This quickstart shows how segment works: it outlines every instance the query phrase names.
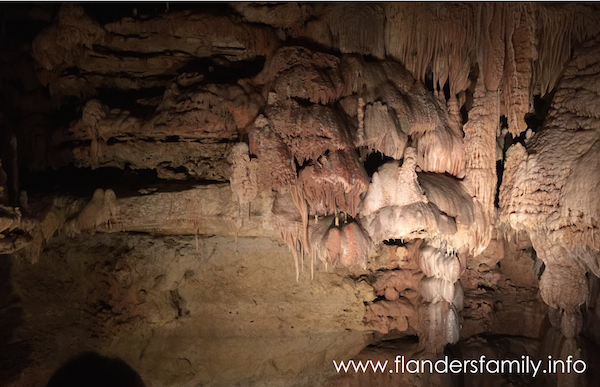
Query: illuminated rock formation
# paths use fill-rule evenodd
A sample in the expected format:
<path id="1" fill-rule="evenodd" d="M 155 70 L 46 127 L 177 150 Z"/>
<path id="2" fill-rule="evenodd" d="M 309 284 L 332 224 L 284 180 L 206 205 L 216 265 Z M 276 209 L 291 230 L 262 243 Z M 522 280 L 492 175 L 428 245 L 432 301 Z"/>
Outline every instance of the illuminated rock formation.
<path id="1" fill-rule="evenodd" d="M 437 375 L 334 375 L 331 360 L 382 356 L 393 351 L 420 358 L 493 356 L 507 358 L 559 356 L 594 359 L 594 344 L 600 344 L 600 235 L 600 8 L 593 4 L 494 3 L 249 3 L 201 3 L 0 5 L 0 321 L 0 384 L 12 387 L 43 385 L 60 363 L 86 350 L 124 359 L 152 386 L 245 385 L 252 386 L 465 385 L 531 385 L 535 380 L 503 373 L 447 378 Z M 538 379 L 542 386 L 584 385 L 584 375 L 547 375 Z"/>

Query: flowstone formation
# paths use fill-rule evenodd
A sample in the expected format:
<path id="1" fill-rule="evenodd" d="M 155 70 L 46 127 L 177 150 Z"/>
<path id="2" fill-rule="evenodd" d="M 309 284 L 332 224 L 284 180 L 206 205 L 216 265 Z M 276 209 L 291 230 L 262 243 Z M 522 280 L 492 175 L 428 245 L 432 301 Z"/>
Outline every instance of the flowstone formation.
<path id="1" fill-rule="evenodd" d="M 18 347 L 30 334 L 35 337 L 25 356 L 32 362 L 7 367 L 7 386 L 39 385 L 60 362 L 86 349 L 124 358 L 151 386 L 240 385 L 415 385 L 533 384 L 532 378 L 515 381 L 508 375 L 466 376 L 460 381 L 433 375 L 416 378 L 401 376 L 333 375 L 332 359 L 389 354 L 394 348 L 416 358 L 459 357 L 479 352 L 498 357 L 544 356 L 586 358 L 600 341 L 595 325 L 598 305 L 600 190 L 600 8 L 591 4 L 495 3 L 374 4 L 252 3 L 99 7 L 69 3 L 13 14 L 30 22 L 32 33 L 3 37 L 0 194 L 0 250 L 16 275 L 7 277 L 9 305 L 23 303 L 23 322 L 10 327 L 6 345 Z M 60 327 L 72 312 L 78 316 L 55 361 L 42 361 L 51 340 L 36 334 Z M 584 385 L 585 375 L 544 376 L 545 385 Z M 74 289 L 75 312 L 69 310 L 55 283 Z M 206 354 L 191 345 L 206 345 Z"/>
<path id="2" fill-rule="evenodd" d="M 531 236 L 532 244 L 545 267 L 540 279 L 540 295 L 550 307 L 550 322 L 566 339 L 554 349 L 555 356 L 577 353 L 580 358 L 581 344 L 576 341 L 583 328 L 586 310 L 581 307 L 587 303 L 594 302 L 597 295 L 590 293 L 592 277 L 599 275 L 600 243 L 595 236 L 599 228 L 600 203 L 597 196 L 600 180 L 599 148 L 600 138 L 597 103 L 599 97 L 597 88 L 600 47 L 597 40 L 591 40 L 575 51 L 574 57 L 567 66 L 561 79 L 558 83 L 550 110 L 542 128 L 526 141 L 524 146 L 516 143 L 507 152 L 505 182 L 501 188 L 502 219 L 514 229 L 527 231 Z M 561 383 L 576 383 L 574 375 L 564 375 Z"/>

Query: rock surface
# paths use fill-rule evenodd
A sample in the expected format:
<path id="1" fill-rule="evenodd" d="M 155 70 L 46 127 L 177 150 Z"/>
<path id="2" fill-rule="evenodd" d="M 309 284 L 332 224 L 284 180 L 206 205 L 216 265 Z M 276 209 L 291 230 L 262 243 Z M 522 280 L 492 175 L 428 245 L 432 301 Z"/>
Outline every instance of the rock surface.
<path id="1" fill-rule="evenodd" d="M 453 357 L 568 356 L 593 360 L 599 339 L 598 320 L 600 144 L 600 8 L 593 4 L 494 3 L 370 4 L 233 3 L 229 4 L 107 4 L 0 5 L 0 384 L 14 387 L 43 385 L 60 365 L 85 350 L 124 360 L 148 386 L 214 386 L 531 385 L 531 377 L 510 375 L 402 376 L 336 373 L 331 360 L 396 357 L 394 351 L 419 358 Z M 559 375 L 537 380 L 544 385 L 582 385 L 594 375 Z"/>

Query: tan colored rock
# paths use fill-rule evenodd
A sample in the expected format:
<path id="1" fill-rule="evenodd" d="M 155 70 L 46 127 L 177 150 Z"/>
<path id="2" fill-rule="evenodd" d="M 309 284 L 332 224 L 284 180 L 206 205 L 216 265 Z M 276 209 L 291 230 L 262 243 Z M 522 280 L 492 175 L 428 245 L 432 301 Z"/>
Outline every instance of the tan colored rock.
<path id="1" fill-rule="evenodd" d="M 71 152 L 72 156 L 67 160 L 79 167 L 114 167 L 123 168 L 127 165 L 134 169 L 156 169 L 158 176 L 167 179 L 182 180 L 190 177 L 215 181 L 227 181 L 231 173 L 231 166 L 227 160 L 227 156 L 233 144 L 223 143 L 175 142 L 155 142 L 130 141 L 126 142 L 117 142 L 111 145 L 99 142 L 100 151 L 96 163 L 92 154 L 92 148 L 85 146 L 74 147 Z"/>
<path id="2" fill-rule="evenodd" d="M 363 166 L 358 160 L 354 151 L 348 149 L 332 151 L 327 155 L 322 155 L 312 164 L 305 167 L 300 171 L 298 181 L 304 197 L 311 209 L 311 212 L 321 216 L 342 212 L 354 217 L 358 214 L 358 208 L 360 204 L 362 194 L 366 191 L 369 183 L 368 178 Z"/>
<path id="3" fill-rule="evenodd" d="M 80 5 L 68 4 L 61 7 L 56 23 L 40 33 L 33 43 L 33 56 L 41 67 L 39 77 L 42 84 L 50 86 L 50 90 L 55 94 L 80 96 L 84 89 L 88 94 L 106 83 L 103 78 L 114 79 L 114 86 L 124 89 L 138 89 L 140 85 L 135 79 L 149 79 L 154 76 L 177 75 L 176 71 L 194 58 L 202 58 L 214 55 L 224 55 L 233 60 L 246 60 L 269 54 L 279 40 L 274 31 L 262 26 L 236 23 L 232 17 L 184 12 L 171 12 L 163 16 L 144 20 L 125 18 L 117 22 L 101 25 L 88 16 Z M 74 67 L 79 69 L 79 76 L 62 75 L 63 70 Z M 156 78 L 145 87 L 163 86 L 165 81 Z M 127 79 L 119 79 L 122 72 L 127 72 L 134 80 L 127 83 Z M 65 85 L 65 79 L 74 78 L 69 80 L 69 85 Z"/>
<path id="4" fill-rule="evenodd" d="M 238 143 L 232 149 L 229 160 L 232 165 L 232 172 L 230 180 L 230 184 L 233 191 L 237 196 L 240 203 L 247 203 L 255 199 L 259 191 L 258 184 L 257 170 L 258 164 L 255 160 L 250 159 L 248 144 L 244 143 Z"/>

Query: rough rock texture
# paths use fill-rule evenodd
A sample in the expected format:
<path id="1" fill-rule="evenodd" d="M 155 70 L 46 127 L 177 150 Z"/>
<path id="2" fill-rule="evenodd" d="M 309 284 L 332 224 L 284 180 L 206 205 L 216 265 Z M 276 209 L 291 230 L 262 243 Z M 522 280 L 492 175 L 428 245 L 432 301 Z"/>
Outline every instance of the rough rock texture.
<path id="1" fill-rule="evenodd" d="M 265 64 L 265 68 L 253 81 L 264 86 L 264 93 L 274 92 L 280 98 L 297 98 L 310 101 L 314 103 L 327 104 L 338 99 L 344 95 L 345 90 L 343 86 L 339 66 L 339 58 L 335 56 L 312 51 L 302 46 L 280 47 L 269 59 Z"/>
<path id="2" fill-rule="evenodd" d="M 319 215 L 325 215 L 341 211 L 352 216 L 357 216 L 361 196 L 367 189 L 369 183 L 367 174 L 354 153 L 349 150 L 339 150 L 322 156 L 315 160 L 315 164 L 306 166 L 299 174 L 299 182 L 305 199 L 313 211 Z"/>
<path id="3" fill-rule="evenodd" d="M 547 119 L 542 129 L 526 143 L 527 149 L 518 144 L 509 149 L 507 161 L 506 182 L 502 187 L 501 197 L 504 220 L 517 230 L 525 230 L 531 233 L 533 246 L 546 266 L 540 281 L 541 295 L 547 304 L 563 312 L 560 325 L 563 334 L 571 339 L 581 331 L 582 319 L 578 308 L 588 299 L 589 286 L 586 271 L 598 275 L 598 262 L 600 246 L 594 234 L 598 227 L 600 208 L 596 193 L 600 177 L 597 159 L 600 154 L 597 149 L 600 142 L 598 127 L 599 122 L 594 107 L 599 94 L 591 79 L 597 79 L 598 55 L 598 42 L 590 41 L 581 48 L 567 67 L 558 87 Z"/>
<path id="4" fill-rule="evenodd" d="M 367 288 L 358 286 L 335 274 L 320 273 L 314 281 L 290 282 L 293 272 L 285 246 L 271 239 L 229 239 L 220 237 L 202 238 L 196 245 L 193 237 L 157 237 L 122 234 L 116 235 L 99 235 L 92 237 L 78 237 L 77 249 L 67 238 L 58 238 L 49 245 L 36 266 L 10 258 L 13 297 L 24 300 L 13 308 L 22 316 L 22 323 L 13 332 L 13 344 L 23 349 L 28 358 L 21 366 L 30 370 L 7 385 L 32 386 L 49 377 L 56 367 L 71 356 L 83 350 L 94 350 L 121 357 L 140 373 L 147 385 L 158 386 L 176 385 L 191 386 L 200 383 L 227 383 L 243 380 L 251 386 L 272 379 L 272 385 L 285 382 L 287 374 L 306 373 L 307 384 L 320 382 L 321 375 L 314 370 L 327 368 L 331 358 L 354 355 L 365 345 L 366 337 L 362 320 L 364 310 L 362 297 L 369 297 Z M 280 272 L 276 278 L 271 275 Z"/>
<path id="5" fill-rule="evenodd" d="M 172 12 L 150 20 L 137 20 L 133 18 L 124 18 L 117 22 L 102 25 L 86 14 L 81 5 L 67 4 L 60 9 L 55 23 L 36 37 L 32 48 L 34 57 L 41 67 L 39 75 L 42 84 L 50 86 L 51 94 L 85 97 L 95 93 L 95 89 L 108 86 L 124 90 L 164 85 L 161 77 L 173 75 L 192 58 L 208 57 L 212 55 L 222 55 L 229 60 L 245 60 L 269 53 L 277 40 L 274 32 L 267 28 L 237 23 L 230 17 L 184 12 Z M 64 70 L 75 66 L 81 70 L 78 75 L 63 75 Z"/>
<path id="6" fill-rule="evenodd" d="M 531 377 L 510 375 L 335 375 L 331 359 L 378 358 L 402 353 L 415 358 L 465 357 L 574 356 L 593 362 L 598 333 L 600 245 L 598 241 L 600 123 L 600 8 L 594 4 L 466 3 L 315 4 L 311 3 L 204 3 L 0 5 L 0 385 L 41 386 L 62 362 L 86 349 L 126 361 L 149 386 L 179 386 L 532 385 Z M 559 375 L 535 380 L 541 385 L 583 386 L 585 377 Z"/>
<path id="7" fill-rule="evenodd" d="M 516 335 L 537 340 L 546 328 L 544 320 L 548 310 L 539 293 L 537 265 L 529 239 L 525 233 L 520 233 L 518 237 L 508 240 L 499 235 L 494 236 L 486 250 L 476 258 L 467 260 L 466 270 L 460 281 L 464 289 L 464 297 L 465 307 L 461 314 L 464 319 L 461 335 L 466 338 L 488 331 L 494 331 L 501 335 Z"/>

